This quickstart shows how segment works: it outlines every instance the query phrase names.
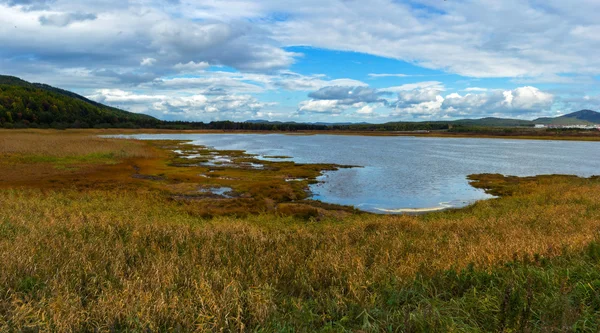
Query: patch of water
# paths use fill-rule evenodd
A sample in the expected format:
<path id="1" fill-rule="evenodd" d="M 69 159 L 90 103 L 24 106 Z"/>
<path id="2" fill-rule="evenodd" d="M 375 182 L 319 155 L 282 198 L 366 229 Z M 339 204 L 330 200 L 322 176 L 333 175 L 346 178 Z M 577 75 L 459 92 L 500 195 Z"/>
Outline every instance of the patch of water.
<path id="1" fill-rule="evenodd" d="M 205 193 L 209 193 L 221 196 L 227 198 L 233 198 L 232 194 L 233 192 L 232 188 L 228 187 L 212 187 L 208 188 L 201 188 L 198 192 Z"/>
<path id="2" fill-rule="evenodd" d="M 159 139 L 192 140 L 193 144 L 213 147 L 219 150 L 244 150 L 249 153 L 264 156 L 292 156 L 295 163 L 332 163 L 340 165 L 357 165 L 363 168 L 349 168 L 324 173 L 320 183 L 309 185 L 314 199 L 329 203 L 355 206 L 363 210 L 379 213 L 392 213 L 399 210 L 413 210 L 437 208 L 446 209 L 446 205 L 461 207 L 478 200 L 492 198 L 482 190 L 471 187 L 466 176 L 471 174 L 492 173 L 519 176 L 531 176 L 543 174 L 569 174 L 587 177 L 600 174 L 600 142 L 524 140 L 469 138 L 382 137 L 368 136 L 311 135 L 307 136 L 273 134 L 155 134 L 149 135 L 120 136 L 141 139 Z"/>

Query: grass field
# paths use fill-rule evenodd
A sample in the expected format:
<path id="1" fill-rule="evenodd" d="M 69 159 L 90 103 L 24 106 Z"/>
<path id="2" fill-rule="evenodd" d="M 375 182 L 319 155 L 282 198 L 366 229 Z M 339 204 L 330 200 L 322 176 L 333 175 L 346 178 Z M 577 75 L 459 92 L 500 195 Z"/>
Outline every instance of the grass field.
<path id="1" fill-rule="evenodd" d="M 487 175 L 472 175 L 473 184 L 502 197 L 461 209 L 416 216 L 383 216 L 357 213 L 345 208 L 303 201 L 301 189 L 281 177 L 314 177 L 321 169 L 335 166 L 299 166 L 276 161 L 263 170 L 218 168 L 216 177 L 201 177 L 207 168 L 181 164 L 190 159 L 172 153 L 172 143 L 101 139 L 92 135 L 99 132 L 0 131 L 0 331 L 85 331 L 172 332 L 237 331 L 287 332 L 302 331 L 403 331 L 407 332 L 482 331 L 528 332 L 567 331 L 598 332 L 600 322 L 600 179 L 557 176 L 522 178 Z M 190 195 L 194 187 L 229 185 L 240 195 L 229 199 Z M 239 152 L 228 152 L 239 164 L 252 158 Z M 33 180 L 22 177 L 20 170 L 34 176 Z M 184 145 L 185 154 L 199 153 Z M 202 155 L 191 162 L 204 160 Z"/>

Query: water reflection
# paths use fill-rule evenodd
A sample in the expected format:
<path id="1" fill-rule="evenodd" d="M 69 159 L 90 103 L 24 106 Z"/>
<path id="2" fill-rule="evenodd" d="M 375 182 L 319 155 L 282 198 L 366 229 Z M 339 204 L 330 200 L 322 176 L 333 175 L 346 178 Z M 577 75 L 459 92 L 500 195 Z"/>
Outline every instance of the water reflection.
<path id="1" fill-rule="evenodd" d="M 485 173 L 498 173 L 507 175 L 526 176 L 541 174 L 573 174 L 581 176 L 600 174 L 600 143 L 592 142 L 482 139 L 347 136 L 319 135 L 304 136 L 276 134 L 159 134 L 153 135 L 134 135 L 140 139 L 167 139 L 192 140 L 195 144 L 209 146 L 225 150 L 243 150 L 260 156 L 289 156 L 297 163 L 334 163 L 346 165 L 358 165 L 363 167 L 327 172 L 321 177 L 322 183 L 311 185 L 314 198 L 329 203 L 352 205 L 364 210 L 382 213 L 417 212 L 423 209 L 439 209 L 464 206 L 474 201 L 491 197 L 483 192 L 470 186 L 466 177 L 470 174 Z"/>

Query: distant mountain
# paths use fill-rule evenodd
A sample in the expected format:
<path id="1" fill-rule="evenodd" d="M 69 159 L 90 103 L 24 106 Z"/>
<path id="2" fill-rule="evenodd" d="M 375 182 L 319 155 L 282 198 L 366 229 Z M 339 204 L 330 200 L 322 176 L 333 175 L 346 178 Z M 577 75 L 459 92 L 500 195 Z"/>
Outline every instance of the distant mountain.
<path id="1" fill-rule="evenodd" d="M 358 126 L 361 125 L 370 125 L 373 127 L 385 128 L 387 130 L 394 130 L 392 125 L 420 124 L 425 125 L 425 124 L 438 125 L 443 124 L 465 126 L 494 127 L 520 127 L 522 126 L 531 127 L 536 124 L 557 125 L 585 125 L 600 124 L 600 113 L 592 110 L 583 110 L 553 118 L 549 117 L 545 118 L 540 118 L 533 120 L 528 120 L 504 118 L 489 117 L 477 119 L 462 119 L 451 121 L 436 121 L 414 122 L 393 122 L 382 124 L 372 124 L 364 122 L 360 123 L 351 123 L 347 122 L 339 123 L 329 123 L 323 122 L 309 123 L 285 122 L 262 120 L 249 120 L 245 123 L 258 124 L 269 124 L 273 125 L 280 124 L 299 124 L 329 126 L 346 126 L 355 127 L 359 130 L 368 126 Z"/>
<path id="2" fill-rule="evenodd" d="M 600 113 L 592 110 L 582 110 L 558 117 L 550 117 L 538 118 L 534 120 L 522 120 L 518 119 L 496 118 L 492 117 L 477 119 L 463 119 L 450 122 L 450 123 L 460 125 L 502 127 L 532 126 L 536 124 L 553 125 L 585 125 L 600 124 Z"/>
<path id="3" fill-rule="evenodd" d="M 315 125 L 334 126 L 338 126 L 357 125 L 370 125 L 370 123 L 366 122 L 360 122 L 356 123 L 350 122 L 339 122 L 335 123 L 321 122 L 316 122 L 312 123 L 309 123 Z"/>
<path id="4" fill-rule="evenodd" d="M 454 124 L 464 125 L 481 126 L 504 127 L 527 126 L 531 126 L 532 122 L 528 120 L 510 119 L 504 118 L 486 117 L 488 118 L 474 119 L 463 119 L 450 122 Z"/>
<path id="5" fill-rule="evenodd" d="M 292 121 L 290 122 L 272 121 L 260 119 L 256 119 L 258 120 L 246 120 L 245 123 L 258 124 L 301 124 L 310 125 L 331 126 L 335 126 L 358 125 L 368 125 L 371 123 L 363 122 L 356 123 L 350 122 L 338 122 L 334 123 L 324 122 L 294 122 Z"/>
<path id="6" fill-rule="evenodd" d="M 0 123 L 6 126 L 42 126 L 65 127 L 91 127 L 96 126 L 111 127 L 134 127 L 138 126 L 151 127 L 159 123 L 159 120 L 148 115 L 129 112 L 95 102 L 75 93 L 40 83 L 31 83 L 16 77 L 0 75 Z"/>
<path id="7" fill-rule="evenodd" d="M 596 124 L 600 124 L 600 113 L 595 111 L 589 110 L 582 110 L 554 118 L 538 118 L 532 122 L 539 124 L 564 125 L 575 125 L 580 124 L 585 125 Z"/>

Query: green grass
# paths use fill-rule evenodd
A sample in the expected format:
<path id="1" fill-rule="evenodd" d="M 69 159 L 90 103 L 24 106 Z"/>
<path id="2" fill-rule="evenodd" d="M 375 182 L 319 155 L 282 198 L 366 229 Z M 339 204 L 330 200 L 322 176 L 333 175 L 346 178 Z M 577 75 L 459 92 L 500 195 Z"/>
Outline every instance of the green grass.
<path id="1" fill-rule="evenodd" d="M 321 322 L 324 314 L 316 308 L 306 307 L 299 312 L 291 306 L 281 313 L 295 313 L 296 322 L 291 322 L 284 317 L 276 318 L 262 328 L 266 331 L 278 331 L 286 326 L 292 331 L 339 331 L 362 330 L 367 331 L 446 332 L 450 331 L 467 332 L 529 332 L 561 331 L 600 332 L 600 243 L 591 243 L 585 251 L 574 253 L 566 252 L 561 256 L 550 260 L 539 256 L 521 261 L 514 261 L 488 272 L 469 267 L 458 271 L 450 270 L 431 273 L 418 273 L 415 279 L 406 283 L 392 279 L 381 285 L 374 286 L 371 291 L 371 301 L 368 308 L 361 304 L 346 304 L 345 311 L 327 317 L 326 323 Z"/>

